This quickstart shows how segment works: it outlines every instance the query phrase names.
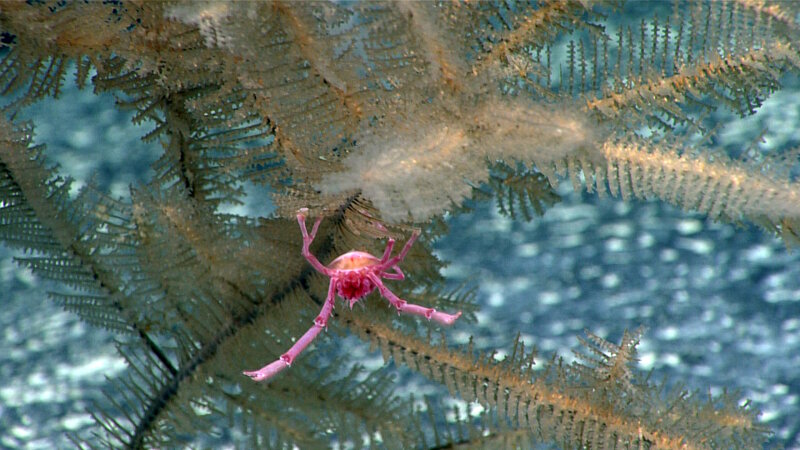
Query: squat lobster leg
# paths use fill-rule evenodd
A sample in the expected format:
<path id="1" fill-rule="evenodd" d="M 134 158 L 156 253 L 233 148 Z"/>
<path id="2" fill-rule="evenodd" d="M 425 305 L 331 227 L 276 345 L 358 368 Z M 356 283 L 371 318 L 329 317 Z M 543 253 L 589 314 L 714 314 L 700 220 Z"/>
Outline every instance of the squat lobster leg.
<path id="1" fill-rule="evenodd" d="M 262 381 L 275 375 L 285 368 L 290 366 L 295 359 L 317 336 L 326 326 L 327 322 L 331 315 L 334 306 L 335 294 L 335 284 L 332 279 L 329 289 L 327 297 L 320 313 L 314 321 L 314 325 L 284 354 L 277 360 L 267 365 L 256 371 L 245 371 L 244 374 L 250 377 L 255 381 Z"/>
<path id="2" fill-rule="evenodd" d="M 375 283 L 380 293 L 384 297 L 400 312 L 422 316 L 429 320 L 433 320 L 444 325 L 451 325 L 461 316 L 461 312 L 454 314 L 449 314 L 437 311 L 433 308 L 430 308 L 415 304 L 410 303 L 398 297 L 386 287 L 378 277 L 374 275 L 370 275 L 370 279 Z"/>
<path id="3" fill-rule="evenodd" d="M 303 208 L 298 211 L 296 216 L 303 238 L 302 254 L 311 265 L 318 271 L 330 277 L 332 276 L 331 270 L 324 266 L 310 251 L 310 246 L 315 237 L 321 222 L 322 216 L 318 217 L 313 225 L 311 233 L 309 234 L 306 226 L 305 219 L 308 210 L 307 208 Z"/>

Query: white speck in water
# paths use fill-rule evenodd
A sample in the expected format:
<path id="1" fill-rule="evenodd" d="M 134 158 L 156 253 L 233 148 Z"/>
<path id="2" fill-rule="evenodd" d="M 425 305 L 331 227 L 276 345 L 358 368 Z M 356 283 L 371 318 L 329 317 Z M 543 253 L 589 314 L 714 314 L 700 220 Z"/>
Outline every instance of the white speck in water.
<path id="1" fill-rule="evenodd" d="M 655 242 L 655 239 L 652 234 L 648 233 L 643 233 L 638 237 L 637 241 L 640 248 L 649 248 L 653 246 Z"/>
<path id="2" fill-rule="evenodd" d="M 518 246 L 516 252 L 518 256 L 523 257 L 531 257 L 536 256 L 539 252 L 538 245 L 534 243 L 525 243 L 527 244 L 522 244 Z"/>
<path id="3" fill-rule="evenodd" d="M 667 366 L 674 367 L 678 367 L 681 363 L 681 359 L 679 355 L 672 353 L 665 353 L 660 359 L 661 363 Z"/>
<path id="4" fill-rule="evenodd" d="M 65 429 L 70 430 L 78 430 L 91 424 L 94 424 L 95 422 L 89 414 L 75 414 L 67 416 L 61 422 Z"/>
<path id="5" fill-rule="evenodd" d="M 554 291 L 544 291 L 539 294 L 538 302 L 544 305 L 551 305 L 559 303 L 561 299 L 559 293 Z"/>
<path id="6" fill-rule="evenodd" d="M 708 365 L 697 365 L 692 368 L 692 373 L 698 376 L 708 377 L 709 376 L 713 375 L 713 371 L 714 372 L 712 367 Z"/>
<path id="7" fill-rule="evenodd" d="M 734 320 L 731 316 L 726 314 L 720 320 L 720 325 L 724 328 L 730 328 L 734 325 L 735 321 Z"/>
<path id="8" fill-rule="evenodd" d="M 484 312 L 480 311 L 476 311 L 475 314 L 476 319 L 478 324 L 480 325 L 484 325 L 484 327 L 487 323 L 491 323 L 491 319 L 492 320 L 490 315 Z"/>
<path id="9" fill-rule="evenodd" d="M 677 240 L 677 246 L 684 249 L 692 252 L 699 255 L 703 255 L 708 254 L 712 251 L 714 247 L 713 243 L 709 240 L 705 239 L 692 239 L 682 238 Z"/>
<path id="10" fill-rule="evenodd" d="M 618 275 L 614 273 L 609 273 L 602 277 L 601 282 L 602 286 L 607 289 L 615 288 L 620 285 L 620 279 Z"/>
<path id="11" fill-rule="evenodd" d="M 470 338 L 472 335 L 469 333 L 465 331 L 456 331 L 453 335 L 451 339 L 456 344 L 460 344 L 462 345 L 468 343 Z M 381 364 L 383 364 L 382 360 L 381 359 Z"/>
<path id="12" fill-rule="evenodd" d="M 771 389 L 770 389 L 772 394 L 775 395 L 785 395 L 789 392 L 789 387 L 787 385 L 780 383 L 773 385 Z"/>
<path id="13" fill-rule="evenodd" d="M 510 282 L 509 286 L 510 290 L 514 293 L 524 292 L 528 292 L 531 286 L 531 279 L 528 277 L 516 277 Z"/>
<path id="14" fill-rule="evenodd" d="M 583 244 L 584 240 L 581 234 L 572 234 L 571 235 L 561 236 L 554 236 L 550 242 L 554 248 L 567 249 L 575 248 Z"/>
<path id="15" fill-rule="evenodd" d="M 445 416 L 446 420 L 451 423 L 462 419 L 467 415 L 468 404 L 464 401 L 460 399 L 448 399 L 445 403 L 446 408 L 447 406 L 448 411 Z"/>
<path id="16" fill-rule="evenodd" d="M 28 427 L 19 426 L 15 426 L 10 429 L 12 435 L 17 438 L 26 440 L 33 435 L 33 431 Z"/>
<path id="17" fill-rule="evenodd" d="M 580 277 L 587 280 L 596 278 L 602 275 L 602 270 L 601 266 L 597 265 L 590 265 L 592 266 L 587 266 L 580 269 L 579 274 Z"/>
<path id="18" fill-rule="evenodd" d="M 780 288 L 786 285 L 788 278 L 789 278 L 786 273 L 779 273 L 770 275 L 765 278 L 764 283 L 767 287 L 772 288 Z"/>
<path id="19" fill-rule="evenodd" d="M 494 307 L 501 307 L 505 302 L 505 298 L 503 294 L 499 292 L 493 292 L 489 297 L 488 302 L 489 306 Z"/>
<path id="20" fill-rule="evenodd" d="M 78 380 L 83 379 L 92 378 L 96 376 L 100 377 L 107 376 L 111 376 L 125 369 L 126 365 L 122 358 L 110 356 L 102 356 L 92 359 L 80 365 L 72 366 L 67 365 L 59 366 L 56 370 L 57 376 Z"/>
<path id="21" fill-rule="evenodd" d="M 92 130 L 81 129 L 77 129 L 68 134 L 68 138 L 69 142 L 72 146 L 80 148 L 87 147 L 93 144 L 95 140 L 95 136 Z"/>
<path id="22" fill-rule="evenodd" d="M 471 404 L 470 402 L 470 409 L 469 413 L 471 417 L 478 417 L 483 413 L 484 409 L 484 408 L 480 403 L 476 402 L 472 402 Z"/>
<path id="23" fill-rule="evenodd" d="M 612 236 L 618 238 L 626 238 L 632 235 L 634 230 L 630 223 L 624 222 L 619 222 L 602 226 L 598 231 L 601 236 Z"/>
<path id="24" fill-rule="evenodd" d="M 763 245 L 757 245 L 750 248 L 745 252 L 744 257 L 747 261 L 752 262 L 764 262 L 769 261 L 772 256 L 772 250 L 770 247 Z"/>
<path id="25" fill-rule="evenodd" d="M 800 301 L 800 290 L 780 289 L 774 289 L 766 291 L 763 295 L 764 300 L 769 303 L 791 302 Z"/>
<path id="26" fill-rule="evenodd" d="M 662 339 L 669 340 L 673 340 L 679 338 L 679 331 L 677 327 L 672 326 L 668 326 L 661 329 L 657 332 L 657 336 Z"/>
<path id="27" fill-rule="evenodd" d="M 672 249 L 665 249 L 660 252 L 660 258 L 662 262 L 673 262 L 678 259 L 678 253 L 676 250 Z"/>
<path id="28" fill-rule="evenodd" d="M 370 371 L 377 370 L 384 366 L 384 361 L 382 356 L 378 355 L 374 357 L 366 357 L 358 362 L 363 365 L 366 370 Z"/>
<path id="29" fill-rule="evenodd" d="M 562 335 L 566 329 L 566 325 L 562 322 L 561 321 L 557 321 L 550 324 L 550 330 L 552 334 L 557 335 Z"/>
<path id="30" fill-rule="evenodd" d="M 779 416 L 779 411 L 772 409 L 767 409 L 765 408 L 760 411 L 759 417 L 759 421 L 764 422 L 769 422 Z"/>
<path id="31" fill-rule="evenodd" d="M 609 238 L 605 243 L 605 247 L 606 251 L 613 252 L 618 252 L 623 251 L 627 249 L 626 241 L 618 238 Z"/>
<path id="32" fill-rule="evenodd" d="M 645 371 L 652 370 L 655 364 L 656 356 L 655 358 L 655 353 L 651 352 L 641 353 L 640 352 L 638 364 L 639 368 Z"/>
<path id="33" fill-rule="evenodd" d="M 702 229 L 702 225 L 701 221 L 694 219 L 685 219 L 687 220 L 682 220 L 677 224 L 676 228 L 679 233 L 683 235 L 689 235 L 694 234 L 698 232 Z"/>
<path id="34" fill-rule="evenodd" d="M 37 277 L 29 269 L 25 268 L 25 269 L 16 270 L 15 275 L 17 280 L 27 287 L 34 287 L 37 283 Z"/>
<path id="35" fill-rule="evenodd" d="M 793 319 L 788 319 L 784 321 L 783 322 L 781 326 L 781 327 L 783 331 L 792 331 L 797 329 L 800 328 L 800 319 L 792 318 Z"/>

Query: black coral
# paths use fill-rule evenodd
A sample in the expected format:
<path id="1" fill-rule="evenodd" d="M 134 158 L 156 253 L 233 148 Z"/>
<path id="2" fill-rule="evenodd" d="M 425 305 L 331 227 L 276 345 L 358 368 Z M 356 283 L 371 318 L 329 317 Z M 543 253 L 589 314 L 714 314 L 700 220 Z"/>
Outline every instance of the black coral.
<path id="1" fill-rule="evenodd" d="M 326 218 L 312 249 L 324 263 L 354 248 L 380 254 L 382 237 L 406 235 L 411 227 L 426 226 L 423 241 L 407 256 L 407 279 L 396 286 L 403 296 L 449 311 L 455 303 L 470 317 L 477 308 L 468 294 L 443 290 L 442 262 L 430 248 L 430 241 L 447 230 L 440 217 L 466 209 L 465 199 L 495 194 L 503 211 L 529 219 L 557 201 L 556 184 L 566 176 L 575 189 L 631 198 L 656 198 L 724 220 L 754 222 L 796 240 L 798 185 L 786 167 L 772 172 L 712 151 L 704 143 L 715 136 L 706 119 L 721 106 L 741 115 L 753 114 L 787 74 L 798 72 L 798 26 L 778 7 L 733 3 L 676 5 L 675 12 L 635 21 L 615 5 L 567 1 L 412 3 L 355 2 L 171 3 L 134 1 L 99 3 L 0 3 L 0 26 L 9 45 L 0 64 L 0 88 L 8 97 L 0 127 L 0 237 L 25 252 L 20 261 L 39 275 L 67 286 L 53 298 L 91 323 L 120 333 L 119 349 L 130 369 L 114 382 L 108 408 L 94 411 L 99 434 L 85 438 L 87 446 L 162 447 L 191 445 L 229 429 L 238 430 L 231 439 L 242 445 L 311 448 L 332 445 L 406 447 L 435 445 L 504 444 L 546 440 L 568 447 L 754 448 L 766 438 L 751 412 L 728 397 L 703 404 L 681 394 L 667 394 L 631 369 L 640 332 L 625 334 L 618 346 L 589 333 L 580 362 L 568 366 L 556 358 L 541 366 L 521 345 L 503 363 L 469 345 L 455 348 L 433 338 L 426 323 L 396 317 L 380 303 L 352 312 L 341 307 L 317 347 L 332 351 L 341 334 L 352 333 L 380 350 L 386 358 L 422 374 L 466 400 L 488 406 L 480 421 L 457 421 L 462 430 L 443 439 L 440 413 L 393 394 L 397 383 L 381 369 L 362 369 L 347 355 L 309 350 L 290 373 L 265 386 L 252 383 L 239 372 L 278 355 L 310 324 L 325 296 L 326 281 L 303 261 L 294 214 L 302 206 Z M 31 144 L 32 127 L 14 122 L 18 110 L 45 97 L 57 95 L 70 63 L 76 67 L 77 83 L 116 93 L 120 104 L 151 129 L 143 138 L 164 148 L 151 181 L 132 187 L 129 200 L 112 199 L 90 184 L 74 196 L 69 179 L 47 164 L 44 149 Z M 276 214 L 257 218 L 222 213 L 221 207 L 246 200 L 248 182 L 264 187 L 277 207 Z"/>

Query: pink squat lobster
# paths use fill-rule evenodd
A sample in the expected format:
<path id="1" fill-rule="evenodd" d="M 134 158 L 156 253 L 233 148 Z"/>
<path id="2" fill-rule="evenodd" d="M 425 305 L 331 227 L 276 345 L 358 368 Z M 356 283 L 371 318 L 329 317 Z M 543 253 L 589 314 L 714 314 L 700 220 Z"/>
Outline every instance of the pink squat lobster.
<path id="1" fill-rule="evenodd" d="M 436 311 L 435 309 L 409 303 L 399 298 L 384 285 L 381 279 L 401 280 L 405 278 L 398 265 L 404 258 L 419 235 L 419 231 L 415 230 L 398 255 L 390 258 L 395 240 L 390 238 L 381 259 L 365 252 L 357 251 L 350 251 L 336 258 L 326 267 L 310 252 L 309 248 L 318 230 L 322 217 L 317 218 L 310 234 L 308 233 L 305 220 L 308 208 L 298 210 L 297 217 L 303 237 L 302 254 L 315 269 L 330 278 L 328 293 L 320 313 L 314 321 L 314 325 L 284 354 L 277 360 L 256 371 L 248 371 L 242 372 L 256 381 L 267 380 L 289 366 L 295 359 L 317 336 L 325 327 L 332 313 L 336 294 L 349 302 L 350 307 L 377 288 L 382 296 L 388 300 L 398 311 L 423 316 L 449 326 L 462 315 L 460 311 L 454 315 Z"/>

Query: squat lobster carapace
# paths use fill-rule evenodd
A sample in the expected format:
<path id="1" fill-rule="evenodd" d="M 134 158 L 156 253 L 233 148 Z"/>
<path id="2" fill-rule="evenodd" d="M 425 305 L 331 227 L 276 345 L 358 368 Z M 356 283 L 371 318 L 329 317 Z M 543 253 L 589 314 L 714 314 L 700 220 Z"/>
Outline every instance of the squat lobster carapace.
<path id="1" fill-rule="evenodd" d="M 336 295 L 348 301 L 351 307 L 375 289 L 400 312 L 423 316 L 445 325 L 450 325 L 462 315 L 460 311 L 455 314 L 449 314 L 415 304 L 411 304 L 399 298 L 384 285 L 381 279 L 400 280 L 405 278 L 398 265 L 405 257 L 420 233 L 415 230 L 398 255 L 390 257 L 395 241 L 390 238 L 383 255 L 380 259 L 368 253 L 359 251 L 351 251 L 336 258 L 326 267 L 310 252 L 309 248 L 318 230 L 322 217 L 317 218 L 309 235 L 305 222 L 308 209 L 304 208 L 297 212 L 297 218 L 303 237 L 302 254 L 315 269 L 330 278 L 328 293 L 321 311 L 314 321 L 314 325 L 285 353 L 277 360 L 256 371 L 248 371 L 242 372 L 256 381 L 267 380 L 289 366 L 295 359 L 317 336 L 325 327 L 332 313 Z"/>

